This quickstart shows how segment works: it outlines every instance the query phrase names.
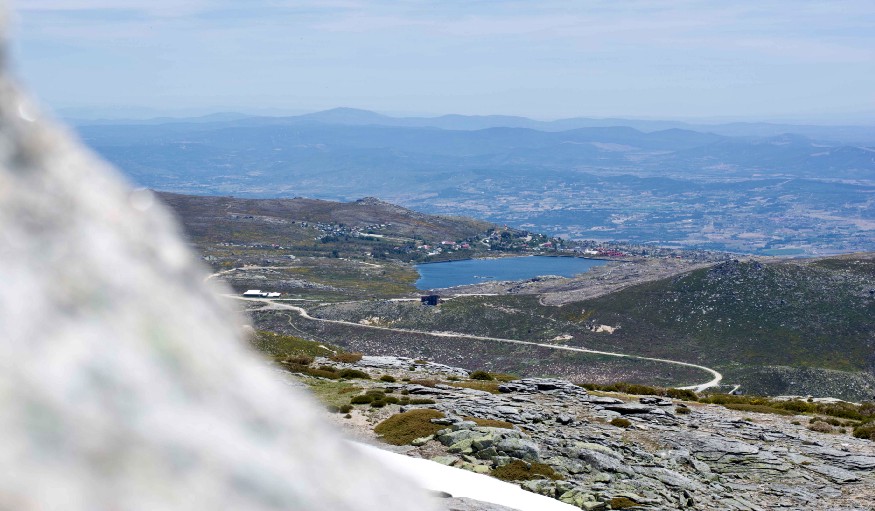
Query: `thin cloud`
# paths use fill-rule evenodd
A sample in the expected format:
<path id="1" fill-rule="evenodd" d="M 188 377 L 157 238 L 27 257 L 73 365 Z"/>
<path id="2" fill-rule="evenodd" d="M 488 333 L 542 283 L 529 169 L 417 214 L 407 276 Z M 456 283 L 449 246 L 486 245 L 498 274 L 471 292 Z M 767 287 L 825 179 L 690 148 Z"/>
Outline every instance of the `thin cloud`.
<path id="1" fill-rule="evenodd" d="M 695 0 L 589 0 L 585 2 L 501 0 L 45 0 L 18 0 L 17 41 L 26 74 L 44 80 L 53 98 L 70 98 L 73 88 L 53 82 L 54 75 L 81 76 L 77 95 L 99 104 L 107 94 L 82 69 L 100 69 L 118 90 L 131 90 L 130 97 L 148 96 L 143 103 L 163 104 L 172 89 L 181 105 L 199 99 L 197 86 L 216 97 L 268 102 L 294 96 L 300 107 L 349 103 L 382 105 L 387 110 L 422 110 L 422 102 L 456 111 L 511 112 L 524 104 L 545 114 L 576 107 L 580 113 L 659 113 L 706 115 L 749 112 L 761 105 L 786 110 L 822 108 L 856 102 L 870 110 L 875 79 L 870 66 L 875 57 L 875 4 L 870 0 L 769 0 L 722 2 Z M 166 87 L 138 88 L 140 83 L 160 78 Z M 845 84 L 840 94 L 834 92 L 838 83 Z"/>
<path id="2" fill-rule="evenodd" d="M 200 0 L 189 1 L 159 0 L 142 1 L 134 0 L 130 1 L 114 0 L 20 0 L 13 4 L 14 9 L 24 16 L 44 14 L 65 14 L 69 15 L 86 14 L 96 17 L 118 11 L 135 12 L 148 16 L 167 17 L 187 16 L 199 12 L 208 7 L 208 2 Z"/>

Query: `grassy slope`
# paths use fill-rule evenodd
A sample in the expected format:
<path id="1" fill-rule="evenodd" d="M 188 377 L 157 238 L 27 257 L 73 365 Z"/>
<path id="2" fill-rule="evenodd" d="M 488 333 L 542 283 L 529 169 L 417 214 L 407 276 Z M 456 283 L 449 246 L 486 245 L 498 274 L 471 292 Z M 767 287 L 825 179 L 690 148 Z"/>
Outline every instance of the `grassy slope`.
<path id="1" fill-rule="evenodd" d="M 409 265 L 391 261 L 381 261 L 377 263 L 364 264 L 360 261 L 323 258 L 299 258 L 293 261 L 283 262 L 281 267 L 243 269 L 225 274 L 221 277 L 237 291 L 256 288 L 262 288 L 285 293 L 285 298 L 304 298 L 330 302 L 359 298 L 393 297 L 415 292 L 414 284 L 419 274 Z"/>
<path id="2" fill-rule="evenodd" d="M 252 268 L 222 275 L 224 279 L 237 291 L 255 288 L 282 292 L 291 297 L 333 301 L 357 297 L 388 297 L 415 292 L 416 271 L 409 265 L 397 260 L 371 258 L 373 254 L 384 254 L 398 246 L 415 245 L 414 236 L 421 242 L 432 243 L 447 239 L 456 241 L 481 234 L 492 226 L 475 220 L 424 215 L 374 200 L 365 200 L 349 203 L 302 199 L 256 200 L 160 193 L 159 197 L 173 209 L 183 224 L 186 232 L 200 253 L 206 256 L 216 271 L 247 266 Z M 404 260 L 422 257 L 422 251 L 408 253 L 395 253 L 394 258 Z M 441 257 L 462 258 L 474 255 L 472 251 L 458 251 Z M 344 234 L 334 236 L 325 226 L 342 227 Z M 377 230 L 381 236 L 355 236 L 353 230 L 364 233 Z"/>
<path id="3" fill-rule="evenodd" d="M 469 297 L 451 300 L 437 308 L 421 308 L 418 304 L 375 302 L 327 306 L 315 310 L 322 317 L 354 320 L 379 318 L 382 325 L 423 330 L 447 330 L 483 335 L 545 342 L 563 334 L 573 337 L 566 343 L 591 348 L 687 361 L 716 367 L 726 374 L 728 383 L 741 383 L 746 390 L 772 394 L 789 392 L 825 394 L 855 398 L 866 397 L 875 381 L 871 374 L 875 363 L 875 298 L 868 292 L 875 287 L 875 262 L 870 254 L 809 261 L 791 261 L 764 265 L 753 262 L 729 262 L 674 278 L 644 284 L 592 300 L 557 307 L 541 306 L 533 296 Z M 620 326 L 613 334 L 592 332 L 591 328 L 598 325 Z"/>
<path id="4" fill-rule="evenodd" d="M 349 350 L 378 355 L 396 355 L 427 359 L 472 370 L 481 369 L 497 372 L 508 372 L 521 375 L 562 376 L 573 381 L 607 383 L 620 380 L 671 386 L 701 382 L 708 379 L 708 375 L 698 370 L 645 361 L 626 359 L 460 338 L 437 337 L 411 333 L 388 332 L 349 325 L 328 324 L 301 319 L 297 314 L 278 311 L 256 311 L 251 313 L 254 323 L 261 329 L 291 333 L 334 344 Z"/>
<path id="5" fill-rule="evenodd" d="M 834 260 L 821 263 L 808 264 L 791 262 L 764 265 L 754 262 L 729 262 L 672 279 L 645 284 L 579 304 L 601 322 L 615 322 L 623 326 L 614 336 L 629 343 L 646 340 L 652 349 L 658 349 L 664 353 L 683 354 L 711 364 L 731 362 L 747 365 L 782 365 L 798 367 L 815 367 L 848 371 L 871 370 L 875 361 L 875 298 L 869 296 L 868 290 L 875 285 L 875 273 L 847 271 L 847 265 Z M 873 268 L 868 260 L 866 267 Z"/>
<path id="6" fill-rule="evenodd" d="M 478 235 L 494 226 L 486 222 L 463 218 L 426 215 L 371 199 L 347 203 L 298 198 L 294 199 L 239 199 L 231 197 L 197 196 L 166 193 L 158 193 L 159 197 L 179 215 L 187 233 L 200 248 L 216 250 L 219 244 L 262 245 L 280 245 L 293 250 L 297 255 L 330 256 L 335 249 L 343 256 L 369 254 L 375 251 L 383 251 L 416 239 L 433 244 L 445 240 L 457 241 Z M 326 238 L 326 233 L 316 229 L 314 224 L 331 224 L 349 229 L 365 229 L 389 239 L 360 237 L 344 235 L 327 238 L 324 242 L 314 238 Z M 383 223 L 383 228 L 372 228 Z M 243 248 L 237 247 L 237 251 L 245 252 Z"/>
<path id="7" fill-rule="evenodd" d="M 222 277 L 237 291 L 256 288 L 286 293 L 287 297 L 334 301 L 347 299 L 392 297 L 416 292 L 414 284 L 419 274 L 407 263 L 471 258 L 488 252 L 488 246 L 471 240 L 479 239 L 496 226 L 467 218 L 426 215 L 372 199 L 364 199 L 349 203 L 304 199 L 250 199 L 158 193 L 159 197 L 178 215 L 188 237 L 216 271 L 236 269 Z M 489 255 L 518 249 L 526 233 L 519 231 L 502 232 L 508 239 L 494 245 Z M 433 254 L 434 248 L 446 240 L 469 243 L 471 248 Z M 530 245 L 547 239 L 536 238 Z"/>
<path id="8" fill-rule="evenodd" d="M 809 393 L 858 399 L 871 396 L 875 382 L 875 298 L 868 293 L 875 285 L 875 266 L 870 255 L 813 261 L 787 262 L 764 265 L 752 262 L 730 262 L 675 278 L 637 286 L 617 293 L 573 305 L 595 321 L 622 326 L 611 338 L 618 345 L 668 357 L 703 363 L 721 369 L 730 383 L 741 383 L 747 391 L 771 394 L 784 393 Z"/>

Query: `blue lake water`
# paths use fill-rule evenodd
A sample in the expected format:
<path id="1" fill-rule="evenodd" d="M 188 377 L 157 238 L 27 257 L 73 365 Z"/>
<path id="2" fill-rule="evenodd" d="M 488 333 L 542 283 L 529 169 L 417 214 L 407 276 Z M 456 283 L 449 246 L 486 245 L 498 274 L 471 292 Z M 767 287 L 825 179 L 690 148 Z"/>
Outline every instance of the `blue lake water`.
<path id="1" fill-rule="evenodd" d="M 609 261 L 566 257 L 547 257 L 529 256 L 492 259 L 477 259 L 415 265 L 421 277 L 416 283 L 417 288 L 423 290 L 480 283 L 496 280 L 523 280 L 545 275 L 554 275 L 570 277 L 588 270 L 593 267 L 605 264 Z"/>

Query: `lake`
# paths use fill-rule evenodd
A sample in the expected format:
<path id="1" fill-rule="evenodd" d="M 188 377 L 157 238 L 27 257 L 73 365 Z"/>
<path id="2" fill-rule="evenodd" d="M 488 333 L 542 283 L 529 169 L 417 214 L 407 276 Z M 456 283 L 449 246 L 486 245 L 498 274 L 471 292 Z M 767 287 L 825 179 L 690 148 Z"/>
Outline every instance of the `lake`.
<path id="1" fill-rule="evenodd" d="M 546 275 L 554 275 L 569 277 L 585 272 L 593 267 L 605 264 L 609 261 L 568 257 L 525 256 L 493 259 L 476 259 L 415 265 L 420 277 L 416 284 L 417 288 L 423 290 L 482 283 L 494 280 L 523 280 Z"/>

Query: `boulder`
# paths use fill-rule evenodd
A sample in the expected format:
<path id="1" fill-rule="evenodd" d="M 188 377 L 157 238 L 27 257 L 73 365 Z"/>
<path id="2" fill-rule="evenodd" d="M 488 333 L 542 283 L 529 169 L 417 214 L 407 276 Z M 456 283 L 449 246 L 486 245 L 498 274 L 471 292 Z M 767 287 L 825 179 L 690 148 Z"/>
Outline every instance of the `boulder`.
<path id="1" fill-rule="evenodd" d="M 634 414 L 652 414 L 654 413 L 658 414 L 663 412 L 653 407 L 644 405 L 631 403 L 623 403 L 621 404 L 608 404 L 604 405 L 604 409 L 619 413 L 623 415 Z"/>
<path id="2" fill-rule="evenodd" d="M 540 450 L 537 444 L 531 441 L 520 438 L 504 438 L 497 442 L 494 447 L 498 452 L 506 455 L 512 457 L 528 461 L 540 461 Z"/>

